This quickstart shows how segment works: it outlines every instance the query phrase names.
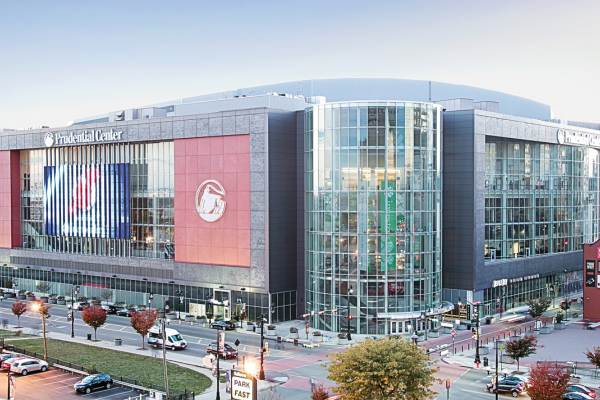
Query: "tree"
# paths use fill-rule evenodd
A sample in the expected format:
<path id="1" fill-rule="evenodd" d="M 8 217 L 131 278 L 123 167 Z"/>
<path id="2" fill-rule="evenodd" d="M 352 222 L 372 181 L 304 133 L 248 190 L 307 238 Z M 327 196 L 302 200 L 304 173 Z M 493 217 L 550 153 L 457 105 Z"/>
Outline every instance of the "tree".
<path id="1" fill-rule="evenodd" d="M 542 316 L 544 312 L 548 309 L 551 304 L 551 300 L 547 298 L 542 298 L 537 300 L 535 299 L 531 299 L 527 301 L 527 305 L 531 308 L 529 312 L 532 317 L 535 318 Z"/>
<path id="2" fill-rule="evenodd" d="M 566 300 L 560 304 L 560 308 L 565 312 L 565 315 L 568 315 L 568 311 L 571 307 L 571 303 L 568 299 Z M 566 319 L 568 319 L 567 317 Z"/>
<path id="3" fill-rule="evenodd" d="M 438 394 L 429 388 L 436 380 L 433 375 L 439 368 L 431 368 L 432 363 L 428 355 L 410 341 L 402 338 L 384 338 L 377 340 L 368 339 L 353 346 L 344 353 L 334 353 L 329 356 L 331 363 L 328 368 L 329 374 L 328 378 L 338 384 L 336 392 L 344 395 L 344 399 L 349 400 L 386 399 L 397 399 L 420 400 L 433 398 Z"/>
<path id="4" fill-rule="evenodd" d="M 520 367 L 519 364 L 519 360 L 528 356 L 535 353 L 537 349 L 538 338 L 533 334 L 531 334 L 519 339 L 507 342 L 505 346 L 505 353 L 509 356 L 517 361 L 518 365 L 518 372 Z M 544 347 L 540 345 L 539 347 Z"/>
<path id="5" fill-rule="evenodd" d="M 49 292 L 51 290 L 52 286 L 52 285 L 48 283 L 41 282 L 37 284 L 36 287 L 40 293 L 45 294 Z"/>
<path id="6" fill-rule="evenodd" d="M 103 290 L 102 290 L 100 295 L 103 300 L 104 300 L 108 303 L 109 300 L 112 299 L 113 295 L 113 291 L 109 289 L 105 289 Z"/>
<path id="7" fill-rule="evenodd" d="M 136 332 L 142 336 L 142 349 L 145 349 L 145 342 L 144 340 L 149 331 L 154 325 L 158 315 L 157 311 L 154 309 L 148 309 L 133 314 L 131 318 L 131 325 Z"/>
<path id="8" fill-rule="evenodd" d="M 97 328 L 98 328 L 105 324 L 107 317 L 107 313 L 101 306 L 97 305 L 93 305 L 88 307 L 83 307 L 81 315 L 82 320 L 89 326 L 91 326 L 94 330 L 94 340 L 97 340 L 96 334 Z"/>
<path id="9" fill-rule="evenodd" d="M 593 352 L 588 350 L 587 348 L 585 352 L 584 353 L 590 362 L 596 366 L 596 368 L 600 368 L 600 347 L 594 347 L 594 348 Z"/>
<path id="10" fill-rule="evenodd" d="M 18 301 L 12 305 L 12 313 L 18 317 L 18 326 L 20 329 L 20 316 L 26 312 L 27 308 L 27 306 L 25 302 L 21 301 Z"/>
<path id="11" fill-rule="evenodd" d="M 532 400 L 551 400 L 555 399 L 560 400 L 565 392 L 570 378 L 570 374 L 566 369 L 555 364 L 553 365 L 546 362 L 541 364 L 532 366 L 530 370 L 529 386 L 527 389 L 527 393 Z"/>

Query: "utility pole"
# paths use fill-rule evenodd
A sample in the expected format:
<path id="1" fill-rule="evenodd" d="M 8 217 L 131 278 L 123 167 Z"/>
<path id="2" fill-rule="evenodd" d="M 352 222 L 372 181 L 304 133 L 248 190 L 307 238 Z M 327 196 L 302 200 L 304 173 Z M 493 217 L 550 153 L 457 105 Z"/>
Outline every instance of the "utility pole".
<path id="1" fill-rule="evenodd" d="M 166 327 L 165 323 L 166 319 L 166 315 L 169 311 L 169 303 L 167 299 L 164 303 L 164 308 L 162 321 L 161 325 L 162 333 L 162 340 L 163 360 L 163 364 L 165 384 L 166 394 L 167 400 L 169 397 L 169 393 L 168 376 L 167 372 L 166 351 Z"/>
<path id="2" fill-rule="evenodd" d="M 220 383 L 220 368 L 219 363 L 221 347 L 221 337 L 220 332 L 217 332 L 217 352 L 216 369 L 217 385 L 216 400 L 220 400 L 220 391 L 219 387 Z M 262 362 L 261 364 L 261 369 L 262 367 Z"/>

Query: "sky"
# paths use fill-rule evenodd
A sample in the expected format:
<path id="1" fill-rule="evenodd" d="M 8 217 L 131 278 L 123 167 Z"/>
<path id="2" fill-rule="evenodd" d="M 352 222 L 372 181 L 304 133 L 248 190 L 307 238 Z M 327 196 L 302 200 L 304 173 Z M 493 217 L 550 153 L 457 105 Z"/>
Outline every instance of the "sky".
<path id="1" fill-rule="evenodd" d="M 0 128 L 62 127 L 70 120 L 187 97 L 241 88 L 308 79 L 343 78 L 391 78 L 428 80 L 479 87 L 521 96 L 552 106 L 556 118 L 600 123 L 600 23 L 600 1 L 557 0 L 447 1 L 356 1 L 352 0 L 254 1 L 20 1 L 3 0 L 0 8 Z"/>

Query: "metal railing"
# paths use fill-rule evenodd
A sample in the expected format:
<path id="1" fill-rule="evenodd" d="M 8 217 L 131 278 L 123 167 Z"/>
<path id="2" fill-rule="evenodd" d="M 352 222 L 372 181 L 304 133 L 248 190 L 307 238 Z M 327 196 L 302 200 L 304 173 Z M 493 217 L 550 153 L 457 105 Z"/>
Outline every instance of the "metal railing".
<path id="1" fill-rule="evenodd" d="M 593 363 L 589 362 L 582 362 L 576 361 L 572 362 L 562 361 L 537 361 L 538 366 L 545 364 L 555 367 L 559 367 L 564 369 L 574 375 L 581 374 L 589 375 L 598 378 L 599 370 Z"/>
<path id="2" fill-rule="evenodd" d="M 149 383 L 112 374 L 111 377 L 116 381 L 124 382 L 128 384 L 145 388 L 149 391 L 154 391 L 167 392 L 164 386 Z M 186 389 L 182 391 L 180 390 L 169 388 L 169 398 L 164 400 L 193 400 L 195 396 L 194 391 L 189 391 Z M 4 345 L 4 339 L 0 337 L 0 345 L 4 349 L 39 359 L 43 359 L 44 355 L 36 352 L 10 345 Z M 50 366 L 58 365 L 87 373 L 87 369 L 83 366 L 48 356 L 47 361 Z"/>

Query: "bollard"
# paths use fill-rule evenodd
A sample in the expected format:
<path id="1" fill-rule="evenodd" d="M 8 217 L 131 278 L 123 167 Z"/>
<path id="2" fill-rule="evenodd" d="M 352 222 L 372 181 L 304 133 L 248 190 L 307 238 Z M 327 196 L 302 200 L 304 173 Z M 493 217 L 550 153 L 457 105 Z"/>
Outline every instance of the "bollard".
<path id="1" fill-rule="evenodd" d="M 464 345 L 461 345 L 461 352 L 464 352 Z"/>
<path id="2" fill-rule="evenodd" d="M 470 344 L 468 342 L 468 350 L 470 350 Z"/>

